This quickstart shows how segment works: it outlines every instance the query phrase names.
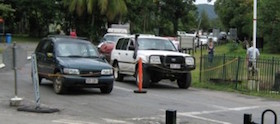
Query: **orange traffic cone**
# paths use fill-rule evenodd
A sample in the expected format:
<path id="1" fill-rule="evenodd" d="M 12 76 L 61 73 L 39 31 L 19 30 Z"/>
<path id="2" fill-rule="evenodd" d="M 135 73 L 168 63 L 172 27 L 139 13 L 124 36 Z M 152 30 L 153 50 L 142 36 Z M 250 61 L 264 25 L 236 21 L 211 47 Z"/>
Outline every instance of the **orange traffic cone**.
<path id="1" fill-rule="evenodd" d="M 134 93 L 147 93 L 147 91 L 143 91 L 142 88 L 142 83 L 143 75 L 142 60 L 143 59 L 139 58 L 138 63 L 138 72 L 139 80 L 135 80 L 138 81 L 139 81 L 138 84 L 138 90 L 134 90 Z"/>

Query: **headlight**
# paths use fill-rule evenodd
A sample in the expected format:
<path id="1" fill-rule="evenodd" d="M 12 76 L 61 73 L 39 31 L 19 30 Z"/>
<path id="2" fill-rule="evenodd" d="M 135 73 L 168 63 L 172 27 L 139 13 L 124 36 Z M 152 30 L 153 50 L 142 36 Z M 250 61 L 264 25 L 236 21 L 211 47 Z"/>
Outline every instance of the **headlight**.
<path id="1" fill-rule="evenodd" d="M 192 57 L 186 57 L 185 60 L 186 65 L 194 65 L 194 58 Z"/>
<path id="2" fill-rule="evenodd" d="M 160 57 L 161 56 L 150 56 L 150 64 L 161 64 Z"/>
<path id="3" fill-rule="evenodd" d="M 72 74 L 79 75 L 80 73 L 81 72 L 77 69 L 64 68 L 63 71 L 65 74 Z"/>
<path id="4" fill-rule="evenodd" d="M 102 69 L 101 74 L 102 75 L 112 75 L 113 73 L 113 69 Z"/>

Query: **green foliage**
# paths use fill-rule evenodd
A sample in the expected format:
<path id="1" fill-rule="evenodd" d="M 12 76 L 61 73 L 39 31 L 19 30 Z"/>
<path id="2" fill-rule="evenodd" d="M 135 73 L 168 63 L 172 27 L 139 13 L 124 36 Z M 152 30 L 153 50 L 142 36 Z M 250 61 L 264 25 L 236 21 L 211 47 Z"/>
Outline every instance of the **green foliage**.
<path id="1" fill-rule="evenodd" d="M 176 36 L 177 34 L 179 24 L 179 20 L 183 18 L 182 17 L 186 16 L 187 17 L 190 11 L 195 10 L 196 8 L 193 4 L 193 0 L 163 0 L 159 1 L 160 8 L 160 12 L 159 14 L 161 15 L 161 19 L 165 19 L 171 22 L 172 22 L 173 26 L 173 30 L 172 34 L 168 34 L 171 35 Z M 162 27 L 159 29 L 164 30 L 169 30 Z"/>
<path id="2" fill-rule="evenodd" d="M 234 52 L 238 49 L 238 44 L 233 42 L 230 42 L 228 45 L 228 47 L 229 51 Z"/>
<path id="3" fill-rule="evenodd" d="M 12 5 L 8 5 L 6 4 L 0 3 L 0 13 L 1 11 L 3 16 L 3 13 L 11 12 L 15 12 L 15 10 L 10 6 Z"/>
<path id="4" fill-rule="evenodd" d="M 253 0 L 217 0 L 215 3 L 215 10 L 219 16 L 219 17 L 222 22 L 224 26 L 227 30 L 230 28 L 237 28 L 238 32 L 238 36 L 243 39 L 243 37 L 251 37 L 252 31 L 252 25 L 253 19 L 252 21 L 253 11 Z"/>
<path id="5" fill-rule="evenodd" d="M 209 28 L 210 30 L 210 24 L 208 16 L 206 12 L 205 11 L 204 9 L 201 14 L 201 23 L 200 28 L 204 31 L 208 31 Z"/>
<path id="6" fill-rule="evenodd" d="M 262 10 L 259 15 L 260 15 L 260 21 L 259 21 L 262 33 L 264 37 L 264 40 L 266 44 L 266 47 L 268 47 L 269 52 L 274 53 L 279 53 L 280 51 L 280 34 L 279 36 L 280 28 L 280 11 L 279 7 L 280 1 L 278 0 L 261 0 L 260 3 L 260 9 L 258 10 Z"/>

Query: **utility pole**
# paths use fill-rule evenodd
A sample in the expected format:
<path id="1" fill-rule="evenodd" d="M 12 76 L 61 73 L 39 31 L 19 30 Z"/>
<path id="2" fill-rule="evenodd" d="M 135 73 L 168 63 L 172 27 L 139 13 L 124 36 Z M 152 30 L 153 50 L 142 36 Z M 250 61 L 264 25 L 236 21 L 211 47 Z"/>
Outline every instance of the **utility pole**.
<path id="1" fill-rule="evenodd" d="M 256 54 L 255 50 L 256 48 L 256 44 L 257 30 L 257 0 L 254 0 L 254 5 L 253 9 L 254 13 L 253 16 L 253 49 L 254 47 L 253 52 L 253 67 L 256 68 Z"/>

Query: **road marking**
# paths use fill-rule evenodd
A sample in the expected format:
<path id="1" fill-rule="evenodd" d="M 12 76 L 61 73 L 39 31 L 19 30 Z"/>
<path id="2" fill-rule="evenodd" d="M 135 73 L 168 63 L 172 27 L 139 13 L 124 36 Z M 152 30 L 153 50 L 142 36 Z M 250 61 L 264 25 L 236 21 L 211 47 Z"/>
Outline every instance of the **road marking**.
<path id="1" fill-rule="evenodd" d="M 117 86 L 114 86 L 114 88 L 125 91 L 132 92 L 133 90 L 121 87 Z"/>
<path id="2" fill-rule="evenodd" d="M 231 124 L 231 123 L 217 120 L 206 118 L 192 115 L 188 115 L 188 117 L 195 118 L 195 119 L 204 120 L 209 122 L 213 122 L 221 124 Z"/>
<path id="3" fill-rule="evenodd" d="M 235 111 L 239 111 L 253 109 L 260 108 L 260 106 L 251 106 L 249 107 L 243 107 L 231 108 L 227 108 L 219 110 L 207 111 L 193 112 L 178 113 L 179 115 L 184 116 L 194 115 L 209 114 L 218 113 L 222 112 Z"/>
<path id="4" fill-rule="evenodd" d="M 106 118 L 102 118 L 102 120 L 103 120 L 107 123 L 121 124 L 132 124 L 134 123 L 125 122 L 127 121 L 117 120 Z"/>
<path id="5" fill-rule="evenodd" d="M 3 68 L 5 65 L 4 64 L 0 64 L 0 68 Z"/>
<path id="6" fill-rule="evenodd" d="M 83 121 L 71 120 L 63 119 L 59 119 L 61 120 L 53 120 L 51 121 L 55 123 L 68 124 L 97 124 L 99 123 L 87 122 Z"/>

